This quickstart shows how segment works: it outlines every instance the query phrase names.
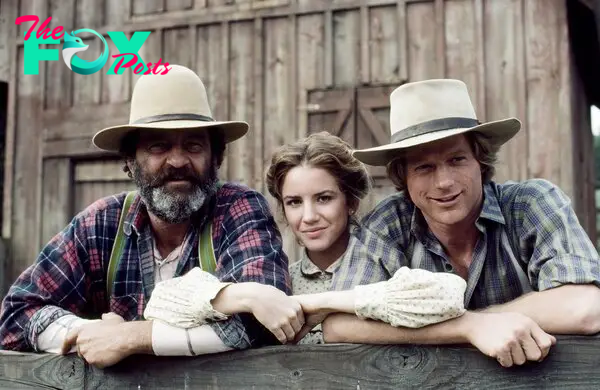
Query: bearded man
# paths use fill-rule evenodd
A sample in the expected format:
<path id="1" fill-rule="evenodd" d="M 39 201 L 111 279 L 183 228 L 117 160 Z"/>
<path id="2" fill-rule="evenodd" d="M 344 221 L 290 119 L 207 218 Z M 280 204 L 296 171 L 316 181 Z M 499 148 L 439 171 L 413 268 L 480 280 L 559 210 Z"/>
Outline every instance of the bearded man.
<path id="1" fill-rule="evenodd" d="M 98 132 L 92 140 L 101 149 L 120 153 L 125 161 L 125 170 L 134 181 L 139 191 L 108 196 L 97 201 L 81 212 L 43 248 L 35 263 L 23 272 L 12 286 L 3 302 L 0 320 L 0 342 L 2 349 L 26 351 L 77 352 L 89 363 L 101 367 L 109 366 L 132 354 L 193 355 L 254 347 L 292 340 L 305 322 L 300 305 L 289 297 L 290 289 L 287 258 L 282 249 L 282 240 L 265 198 L 260 193 L 242 185 L 218 182 L 217 171 L 223 160 L 226 144 L 244 136 L 249 128 L 246 122 L 217 122 L 212 117 L 204 85 L 194 71 L 175 64 L 167 75 L 141 77 L 133 90 L 129 124 L 111 127 Z M 198 307 L 210 320 L 203 323 L 191 322 L 178 327 L 144 317 L 144 310 L 156 283 L 191 272 L 201 273 L 201 284 L 188 287 L 201 301 Z"/>

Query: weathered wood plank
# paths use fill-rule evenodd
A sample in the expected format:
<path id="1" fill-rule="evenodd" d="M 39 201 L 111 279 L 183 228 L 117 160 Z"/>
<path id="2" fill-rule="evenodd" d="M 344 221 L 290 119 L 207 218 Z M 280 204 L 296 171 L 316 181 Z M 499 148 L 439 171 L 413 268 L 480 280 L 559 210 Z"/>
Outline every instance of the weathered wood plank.
<path id="1" fill-rule="evenodd" d="M 253 74 L 254 53 L 253 42 L 253 34 L 254 24 L 250 22 L 238 22 L 231 25 L 230 85 L 229 92 L 231 104 L 230 109 L 230 119 L 251 122 L 254 117 L 255 106 L 253 102 L 254 91 Z M 243 183 L 251 187 L 257 180 L 255 176 L 254 153 L 260 153 L 255 147 L 257 134 L 250 130 L 246 136 L 228 145 L 228 155 L 234 157 L 228 160 L 228 178 L 233 181 Z"/>
<path id="2" fill-rule="evenodd" d="M 222 67 L 219 71 L 223 76 L 218 79 L 218 87 L 222 92 L 222 101 L 217 103 L 221 106 L 222 118 L 226 120 L 230 119 L 230 107 L 231 103 L 230 88 L 230 48 L 231 44 L 230 37 L 230 22 L 222 22 L 220 25 L 220 32 L 219 32 L 221 43 L 218 51 L 214 51 L 219 54 L 213 57 L 218 57 Z M 223 172 L 222 179 L 229 179 L 228 173 L 229 169 L 228 167 L 231 154 L 229 149 L 227 148 L 224 154 L 224 159 L 221 168 L 221 172 Z"/>
<path id="3" fill-rule="evenodd" d="M 252 126 L 249 131 L 254 133 L 254 176 L 255 180 L 252 187 L 262 192 L 264 191 L 263 184 L 264 163 L 264 158 L 262 149 L 264 129 L 264 75 L 265 71 L 264 66 L 264 35 L 263 20 L 257 17 L 254 22 L 252 37 L 253 53 L 252 69 L 253 75 L 253 93 L 254 117 L 249 119 Z"/>
<path id="4" fill-rule="evenodd" d="M 38 178 L 41 174 L 38 163 L 39 155 L 39 142 L 41 142 L 42 126 L 41 115 L 43 108 L 43 95 L 39 75 L 25 75 L 21 74 L 18 76 L 17 95 L 18 101 L 17 105 L 14 164 L 14 177 L 13 206 L 11 244 L 12 261 L 10 266 L 9 279 L 13 279 L 34 260 L 37 249 L 30 242 L 32 227 L 36 224 L 39 207 L 31 207 L 37 204 Z M 18 59 L 19 69 L 23 69 L 23 50 L 19 48 Z"/>
<path id="5" fill-rule="evenodd" d="M 43 119 L 44 125 L 47 129 L 46 134 L 46 140 L 54 140 L 74 138 L 87 138 L 91 141 L 92 136 L 98 131 L 106 127 L 128 123 L 130 106 L 128 103 L 101 104 L 91 109 L 81 109 L 81 107 L 76 107 L 66 110 L 47 110 L 44 114 Z M 125 75 L 114 75 L 114 77 L 120 77 Z"/>
<path id="6" fill-rule="evenodd" d="M 435 0 L 435 40 L 436 52 L 437 74 L 437 78 L 444 78 L 446 73 L 446 50 L 445 29 L 444 25 L 445 19 L 445 0 Z"/>
<path id="7" fill-rule="evenodd" d="M 73 76 L 73 106 L 88 106 L 86 107 L 77 107 L 81 110 L 94 110 L 93 106 L 100 103 L 101 97 L 102 75 L 103 71 L 99 71 L 93 74 L 87 75 L 71 72 Z M 104 46 L 102 42 L 99 38 L 95 37 L 91 39 L 83 39 L 84 44 L 89 45 L 89 48 L 85 51 L 76 54 L 78 57 L 86 61 L 91 61 L 95 60 L 100 56 Z"/>
<path id="8" fill-rule="evenodd" d="M 105 9 L 104 3 L 111 0 L 77 0 L 76 5 L 76 18 L 74 26 L 78 28 L 83 28 L 96 29 L 106 24 L 105 15 Z"/>
<path id="9" fill-rule="evenodd" d="M 2 214 L 2 237 L 7 239 L 11 236 L 12 228 L 13 204 L 14 164 L 14 160 L 16 133 L 17 95 L 18 65 L 18 48 L 14 43 L 17 32 L 17 27 L 13 22 L 18 15 L 18 8 L 14 3 L 0 2 L 0 14 L 4 20 L 0 24 L 0 33 L 9 39 L 0 40 L 0 74 L 7 78 L 8 84 L 8 98 L 6 124 L 4 160 L 4 176 Z M 6 267 L 4 274 L 3 280 L 5 284 L 10 273 Z"/>
<path id="10" fill-rule="evenodd" d="M 132 180 L 125 180 L 109 182 L 77 182 L 74 186 L 74 201 L 73 212 L 77 213 L 83 210 L 98 199 L 126 191 L 136 190 L 136 186 Z"/>
<path id="11" fill-rule="evenodd" d="M 556 157 L 561 155 L 561 149 L 566 149 L 570 155 L 572 151 L 570 141 L 561 144 L 558 113 L 561 112 L 559 105 L 558 92 L 561 87 L 560 72 L 559 31 L 558 8 L 564 6 L 562 2 L 549 2 L 537 0 L 529 0 L 524 2 L 525 17 L 525 48 L 527 71 L 527 128 L 529 137 L 528 164 L 530 169 L 529 176 L 551 179 L 556 182 L 561 176 L 561 166 L 565 162 Z M 573 187 L 570 183 L 557 182 L 568 194 L 572 194 Z"/>
<path id="12" fill-rule="evenodd" d="M 31 354 L 2 351 L 0 354 L 0 387 L 14 389 L 83 389 L 85 385 L 86 367 L 85 362 L 75 355 L 64 356 L 49 354 Z"/>
<path id="13" fill-rule="evenodd" d="M 72 210 L 72 167 L 70 159 L 65 158 L 61 159 L 44 159 L 43 166 L 42 203 L 42 216 L 40 238 L 38 245 L 41 247 L 51 239 L 56 234 L 63 229 L 73 215 Z"/>
<path id="14" fill-rule="evenodd" d="M 294 138 L 293 132 L 288 131 L 291 127 L 288 111 L 296 108 L 290 106 L 288 84 L 291 77 L 290 70 L 289 30 L 287 26 L 288 22 L 287 18 L 264 20 L 265 36 L 265 97 L 265 104 L 263 144 L 264 156 L 271 156 L 275 149 L 279 146 L 290 141 Z"/>
<path id="15" fill-rule="evenodd" d="M 191 9 L 193 5 L 193 0 L 166 0 L 166 10 L 169 12 L 181 10 Z"/>
<path id="16" fill-rule="evenodd" d="M 73 73 L 65 64 L 61 57 L 58 61 L 50 61 L 45 63 L 46 68 L 45 87 L 43 92 L 45 95 L 45 108 L 50 109 L 64 109 L 72 106 L 73 92 Z M 49 3 L 50 10 L 49 11 L 52 16 L 51 29 L 55 26 L 64 26 L 69 32 L 73 30 L 75 14 L 75 0 L 50 0 Z M 55 49 L 59 49 L 58 45 Z"/>
<path id="17" fill-rule="evenodd" d="M 333 67 L 334 62 L 333 58 L 334 54 L 333 45 L 333 16 L 332 11 L 328 10 L 329 11 L 324 12 L 324 46 L 325 50 L 324 57 L 325 59 L 323 64 L 324 66 L 324 76 L 325 74 L 324 85 L 325 87 L 329 87 L 333 85 Z"/>
<path id="18" fill-rule="evenodd" d="M 556 53 L 556 59 L 558 63 L 558 73 L 553 74 L 559 86 L 554 92 L 557 96 L 557 106 L 553 116 L 558 118 L 556 131 L 557 147 L 553 162 L 560 171 L 560 176 L 550 178 L 564 190 L 567 195 L 573 198 L 580 192 L 586 190 L 582 183 L 577 181 L 575 172 L 580 170 L 580 164 L 575 164 L 578 156 L 576 142 L 578 138 L 574 133 L 573 120 L 576 115 L 576 107 L 572 106 L 574 93 L 584 94 L 581 90 L 574 89 L 574 84 L 572 80 L 576 78 L 578 70 L 573 59 L 572 52 L 575 48 L 571 46 L 569 35 L 569 29 L 567 17 L 567 8 L 564 2 L 555 1 L 551 6 L 547 4 L 544 6 L 554 8 L 554 18 L 550 23 L 554 28 L 554 46 Z M 575 203 L 573 208 L 580 215 L 587 211 L 587 215 L 593 214 L 593 210 L 586 210 L 585 204 Z M 594 159 L 592 158 L 582 163 L 585 166 L 593 165 Z M 591 111 L 589 103 L 586 107 L 587 112 Z M 600 8 L 595 11 L 600 13 Z M 552 154 L 552 150 L 547 151 Z"/>
<path id="19" fill-rule="evenodd" d="M 105 6 L 106 24 L 113 26 L 121 26 L 131 18 L 131 7 L 132 5 L 131 0 L 105 0 Z M 109 31 L 115 31 L 114 29 L 112 30 L 106 30 Z"/>
<path id="20" fill-rule="evenodd" d="M 302 16 L 298 20 L 298 24 L 297 49 L 299 54 L 299 58 L 302 58 L 302 66 L 298 66 L 298 138 L 304 137 L 309 133 L 308 124 L 308 115 L 309 109 L 307 99 L 308 90 L 319 88 L 325 84 L 326 73 L 325 68 L 325 24 L 324 18 L 319 14 Z"/>
<path id="21" fill-rule="evenodd" d="M 192 50 L 182 50 L 182 48 L 190 48 L 196 44 L 190 40 L 190 29 L 186 27 L 177 28 L 168 30 L 164 30 L 163 62 L 167 61 L 170 64 L 175 64 L 185 66 L 192 69 L 194 61 Z M 158 58 L 153 59 L 149 58 L 144 61 L 156 62 Z"/>
<path id="22" fill-rule="evenodd" d="M 363 5 L 360 9 L 360 19 L 359 23 L 360 27 L 360 82 L 363 84 L 368 84 L 371 78 L 370 63 L 370 33 L 369 29 L 370 25 L 369 20 L 369 8 Z"/>
<path id="23" fill-rule="evenodd" d="M 400 65 L 403 60 L 399 58 L 399 43 L 397 39 L 405 39 L 405 32 L 399 33 L 405 26 L 398 23 L 398 16 L 395 6 L 383 7 L 372 8 L 370 12 L 370 76 L 371 82 L 376 84 L 389 83 L 396 83 L 400 81 Z"/>
<path id="24" fill-rule="evenodd" d="M 334 44 L 333 59 L 334 63 L 333 68 L 333 75 L 334 85 L 354 85 L 360 83 L 361 57 L 360 44 L 361 40 L 360 35 L 361 31 L 360 26 L 361 21 L 360 17 L 360 13 L 357 9 L 356 11 L 344 11 L 333 14 L 333 27 Z"/>
<path id="25" fill-rule="evenodd" d="M 133 0 L 132 7 L 132 18 L 138 15 L 155 14 L 161 14 L 164 10 L 164 0 Z"/>
<path id="26" fill-rule="evenodd" d="M 406 17 L 406 4 L 405 0 L 397 0 L 397 40 L 398 48 L 397 50 L 399 73 L 400 80 L 408 80 L 408 68 L 409 64 L 408 53 L 408 27 Z"/>
<path id="27" fill-rule="evenodd" d="M 431 25 L 433 20 L 435 20 L 434 3 L 411 3 L 407 4 L 408 51 L 409 63 L 408 75 L 411 82 L 434 78 L 436 77 L 438 70 L 437 66 L 435 29 Z"/>
<path id="28" fill-rule="evenodd" d="M 445 69 L 445 77 L 454 78 L 464 81 L 468 87 L 474 106 L 479 101 L 478 96 L 478 80 L 476 31 L 474 9 L 472 0 L 453 0 L 446 3 L 444 8 L 445 10 L 445 51 L 444 55 L 446 64 Z"/>
<path id="29" fill-rule="evenodd" d="M 111 160 L 102 160 L 80 161 L 75 164 L 73 178 L 75 182 L 95 182 L 118 181 L 128 181 L 130 180 L 127 175 L 123 170 L 124 163 L 121 159 Z"/>
<path id="30" fill-rule="evenodd" d="M 235 21 L 252 20 L 258 17 L 265 18 L 274 18 L 292 15 L 300 16 L 300 15 L 349 10 L 354 10 L 365 4 L 370 7 L 385 6 L 395 4 L 398 0 L 367 0 L 349 0 L 327 1 L 312 1 L 308 3 L 300 3 L 296 6 L 287 5 L 274 7 L 260 7 L 256 8 L 244 7 L 226 7 L 218 12 L 213 8 L 202 6 L 207 0 L 196 0 L 199 6 L 193 13 L 187 10 L 181 11 L 172 11 L 167 18 L 159 12 L 151 14 L 132 16 L 130 22 L 123 25 L 121 20 L 109 19 L 110 25 L 96 29 L 97 32 L 106 36 L 106 31 L 122 31 L 129 33 L 136 31 L 148 30 L 167 29 L 181 26 L 214 24 L 226 21 L 230 22 Z M 431 2 L 431 0 L 402 0 L 408 3 Z M 124 5 L 123 11 L 125 15 L 129 14 L 128 7 Z M 23 46 L 22 35 L 17 41 L 18 45 Z M 146 0 L 135 0 L 144 5 Z M 151 0 L 146 3 L 149 3 L 157 0 Z"/>
<path id="31" fill-rule="evenodd" d="M 149 62 L 153 63 L 157 62 L 161 57 L 162 59 L 161 63 L 172 62 L 164 56 L 163 39 L 163 29 L 152 31 L 140 49 L 139 54 L 146 64 Z M 132 69 L 126 69 L 123 73 L 131 73 L 131 91 L 139 79 L 144 74 L 142 72 L 135 74 Z"/>
<path id="32" fill-rule="evenodd" d="M 525 74 L 524 64 L 526 55 L 524 45 L 525 35 L 521 0 L 499 1 L 485 3 L 485 42 L 483 46 L 485 59 L 486 115 L 486 120 L 497 120 L 513 116 L 518 118 L 523 122 L 523 127 L 518 135 L 501 149 L 497 166 L 497 180 L 501 182 L 508 180 L 522 180 L 529 177 L 527 157 L 529 146 Z"/>
<path id="33" fill-rule="evenodd" d="M 51 140 L 44 142 L 42 153 L 44 158 L 61 157 L 92 157 L 115 156 L 115 153 L 103 151 L 94 146 L 90 137 L 83 138 L 75 138 Z"/>
<path id="34" fill-rule="evenodd" d="M 102 72 L 102 92 L 101 101 L 103 104 L 124 103 L 130 100 L 131 81 L 133 73 L 131 69 L 127 69 L 121 74 L 113 74 L 107 75 L 106 73 L 110 67 L 106 66 Z M 107 39 L 110 53 L 119 53 L 114 43 L 111 39 Z M 107 64 L 112 64 L 112 60 L 111 58 Z M 68 70 L 62 63 L 62 67 Z M 154 58 L 149 61 L 156 61 Z M 128 40 L 132 37 L 128 36 Z"/>
<path id="35" fill-rule="evenodd" d="M 283 346 L 231 352 L 191 358 L 175 358 L 140 356 L 131 357 L 112 367 L 102 370 L 87 366 L 82 373 L 83 362 L 74 356 L 0 354 L 0 364 L 3 380 L 10 384 L 57 386 L 57 380 L 63 380 L 59 387 L 64 388 L 108 389 L 175 389 L 194 388 L 217 389 L 255 388 L 266 389 L 302 389 L 306 388 L 333 389 L 453 388 L 470 389 L 494 388 L 526 389 L 530 388 L 583 389 L 596 388 L 600 382 L 600 355 L 596 352 L 600 346 L 599 337 L 560 337 L 557 344 L 543 362 L 507 369 L 470 347 L 453 346 L 443 347 L 395 346 L 376 346 L 343 344 L 319 346 Z M 51 375 L 41 377 L 51 366 L 53 370 Z"/>

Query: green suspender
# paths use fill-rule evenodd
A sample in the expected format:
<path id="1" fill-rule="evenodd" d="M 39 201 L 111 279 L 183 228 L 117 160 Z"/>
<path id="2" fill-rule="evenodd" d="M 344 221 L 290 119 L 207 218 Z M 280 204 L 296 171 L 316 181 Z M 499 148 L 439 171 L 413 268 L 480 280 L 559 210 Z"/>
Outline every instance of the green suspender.
<path id="1" fill-rule="evenodd" d="M 123 208 L 121 213 L 116 237 L 112 248 L 107 275 L 107 297 L 109 301 L 113 291 L 113 286 L 117 267 L 122 255 L 124 247 L 124 241 L 123 224 L 137 191 L 130 191 L 127 195 L 124 201 Z M 212 222 L 209 221 L 201 233 L 198 245 L 198 253 L 200 265 L 204 271 L 214 274 L 216 267 L 216 261 L 212 239 Z M 220 181 L 217 188 L 221 187 Z"/>

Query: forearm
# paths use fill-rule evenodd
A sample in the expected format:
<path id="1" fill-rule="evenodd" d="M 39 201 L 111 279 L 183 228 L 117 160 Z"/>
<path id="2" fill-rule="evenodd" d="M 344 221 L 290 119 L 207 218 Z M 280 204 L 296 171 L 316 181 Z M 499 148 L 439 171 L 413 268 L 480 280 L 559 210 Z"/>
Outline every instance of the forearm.
<path id="1" fill-rule="evenodd" d="M 256 283 L 250 282 L 246 282 L 244 283 L 238 283 L 230 284 L 221 289 L 211 302 L 213 309 L 226 315 L 251 312 L 251 292 Z"/>
<path id="2" fill-rule="evenodd" d="M 332 314 L 323 322 L 323 335 L 326 343 L 351 343 L 374 344 L 455 344 L 468 343 L 468 327 L 473 316 L 478 314 L 467 312 L 461 317 L 421 328 L 394 327 L 383 322 L 370 320 L 363 320 L 353 315 L 343 314 Z"/>
<path id="3" fill-rule="evenodd" d="M 600 289 L 593 285 L 566 285 L 543 291 L 530 293 L 505 304 L 492 306 L 482 311 L 485 312 L 518 312 L 532 318 L 545 332 L 559 334 L 594 334 L 600 331 Z"/>

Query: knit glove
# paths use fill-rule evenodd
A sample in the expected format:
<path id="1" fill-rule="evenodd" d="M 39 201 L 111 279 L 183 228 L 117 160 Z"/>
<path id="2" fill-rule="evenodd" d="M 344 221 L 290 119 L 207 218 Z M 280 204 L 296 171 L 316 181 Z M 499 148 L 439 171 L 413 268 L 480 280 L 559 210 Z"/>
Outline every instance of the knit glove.
<path id="1" fill-rule="evenodd" d="M 420 269 L 411 269 L 407 267 L 402 267 L 387 281 L 364 285 L 355 286 L 355 311 L 358 317 L 363 319 L 368 318 L 385 322 L 397 327 L 418 328 L 437 323 L 460 316 L 466 311 L 464 307 L 464 295 L 466 288 L 466 282 L 460 277 L 454 274 L 438 272 L 432 272 Z"/>
<path id="2" fill-rule="evenodd" d="M 183 276 L 166 280 L 158 283 L 155 287 L 144 311 L 144 317 L 149 320 L 159 320 L 176 327 L 183 328 L 191 328 L 206 324 L 208 320 L 215 321 L 226 320 L 228 316 L 213 309 L 211 302 L 216 296 L 219 291 L 231 283 L 222 283 L 214 276 L 196 267 Z"/>

